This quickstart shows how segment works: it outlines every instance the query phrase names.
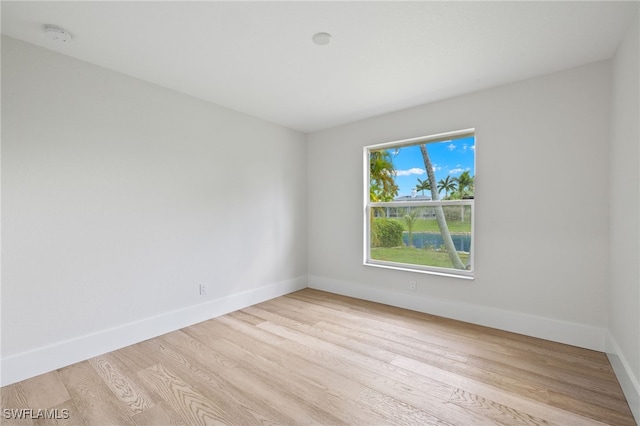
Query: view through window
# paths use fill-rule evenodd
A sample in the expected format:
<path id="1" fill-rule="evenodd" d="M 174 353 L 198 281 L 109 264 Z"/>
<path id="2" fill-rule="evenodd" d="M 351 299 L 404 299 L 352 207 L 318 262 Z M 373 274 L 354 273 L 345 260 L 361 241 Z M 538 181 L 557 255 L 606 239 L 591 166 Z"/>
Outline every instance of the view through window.
<path id="1" fill-rule="evenodd" d="M 473 229 L 475 190 L 475 135 L 473 129 L 365 147 L 365 264 L 469 277 L 473 277 Z"/>

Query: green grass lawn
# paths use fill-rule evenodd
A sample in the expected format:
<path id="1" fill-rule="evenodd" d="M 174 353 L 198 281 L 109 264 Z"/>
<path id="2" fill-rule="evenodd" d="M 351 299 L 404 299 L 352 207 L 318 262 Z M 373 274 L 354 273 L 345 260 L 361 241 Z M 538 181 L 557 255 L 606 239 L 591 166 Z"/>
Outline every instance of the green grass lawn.
<path id="1" fill-rule="evenodd" d="M 440 233 L 436 219 L 416 219 L 413 228 L 413 232 L 425 232 Z M 470 221 L 448 220 L 447 224 L 451 233 L 471 233 L 471 225 Z M 405 221 L 400 218 L 390 218 L 389 220 L 395 221 L 401 224 L 406 232 L 408 230 Z"/>
<path id="2" fill-rule="evenodd" d="M 442 251 L 419 249 L 412 247 L 396 247 L 390 248 L 381 247 L 377 248 L 371 248 L 371 258 L 378 260 L 418 265 L 430 266 L 448 268 L 453 268 L 447 253 Z M 465 253 L 459 253 L 462 262 L 466 264 L 469 256 Z"/>

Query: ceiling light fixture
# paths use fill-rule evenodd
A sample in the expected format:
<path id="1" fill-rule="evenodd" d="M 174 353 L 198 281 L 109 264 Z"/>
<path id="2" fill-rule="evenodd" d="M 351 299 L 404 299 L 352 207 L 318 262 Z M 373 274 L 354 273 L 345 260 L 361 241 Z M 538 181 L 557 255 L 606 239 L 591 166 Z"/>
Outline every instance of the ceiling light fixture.
<path id="1" fill-rule="evenodd" d="M 331 42 L 332 36 L 328 33 L 324 32 L 320 32 L 315 34 L 312 38 L 313 42 L 317 45 L 323 46 L 328 44 Z"/>
<path id="2" fill-rule="evenodd" d="M 52 40 L 65 43 L 70 41 L 72 39 L 72 35 L 67 31 L 57 26 L 48 24 L 44 26 L 45 34 Z"/>

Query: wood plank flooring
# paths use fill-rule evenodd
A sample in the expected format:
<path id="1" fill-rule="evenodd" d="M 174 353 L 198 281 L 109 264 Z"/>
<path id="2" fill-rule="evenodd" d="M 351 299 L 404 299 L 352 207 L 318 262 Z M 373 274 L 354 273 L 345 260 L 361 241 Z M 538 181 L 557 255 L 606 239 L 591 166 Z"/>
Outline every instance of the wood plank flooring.
<path id="1" fill-rule="evenodd" d="M 314 290 L 306 289 L 2 388 L 2 425 L 49 424 L 80 425 L 250 425 L 257 424 L 388 425 L 636 425 L 606 356 L 601 353 Z M 42 418 L 15 419 L 5 410 L 33 409 L 26 416 Z"/>

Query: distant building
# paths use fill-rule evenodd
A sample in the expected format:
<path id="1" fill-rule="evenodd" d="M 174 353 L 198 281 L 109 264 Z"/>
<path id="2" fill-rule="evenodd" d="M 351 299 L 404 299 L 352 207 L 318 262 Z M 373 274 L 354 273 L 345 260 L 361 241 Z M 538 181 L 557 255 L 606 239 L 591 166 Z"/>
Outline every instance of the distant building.
<path id="1" fill-rule="evenodd" d="M 377 209 L 374 213 L 375 217 L 401 218 L 408 213 L 411 207 L 385 207 L 382 209 Z M 411 195 L 397 196 L 393 201 L 431 201 L 431 197 L 426 195 L 418 195 L 414 188 Z M 427 208 L 423 209 L 418 217 L 426 219 L 430 219 L 435 218 L 435 213 L 432 208 Z"/>
<path id="2" fill-rule="evenodd" d="M 394 201 L 430 201 L 432 197 L 425 195 L 421 195 L 413 194 L 411 195 L 399 196 L 395 198 L 394 197 Z"/>

